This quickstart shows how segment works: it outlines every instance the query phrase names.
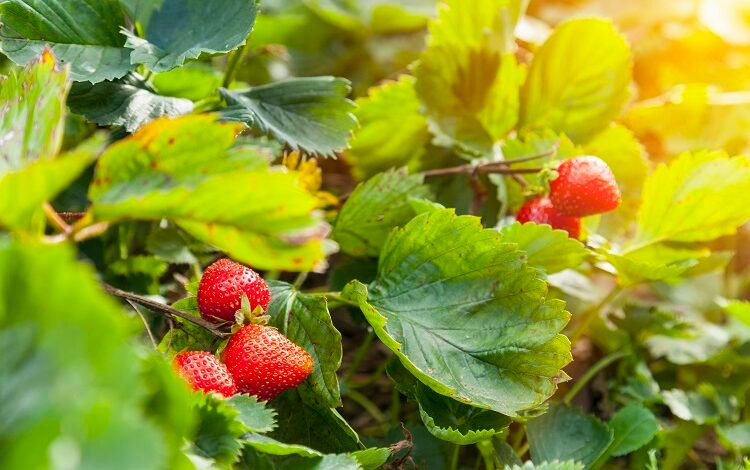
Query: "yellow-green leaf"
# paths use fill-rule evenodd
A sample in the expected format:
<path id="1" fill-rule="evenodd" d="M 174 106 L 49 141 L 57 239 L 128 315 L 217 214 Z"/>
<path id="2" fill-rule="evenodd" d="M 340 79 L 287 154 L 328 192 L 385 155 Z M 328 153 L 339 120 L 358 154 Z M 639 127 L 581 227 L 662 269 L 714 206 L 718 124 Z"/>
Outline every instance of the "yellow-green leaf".
<path id="1" fill-rule="evenodd" d="M 634 242 L 628 247 L 627 252 L 654 243 L 669 241 L 676 242 L 691 242 L 711 240 L 734 232 L 738 226 L 750 219 L 750 206 L 747 202 L 747 192 L 750 187 L 750 158 L 743 156 L 730 158 L 722 152 L 702 152 L 683 154 L 668 165 L 662 164 L 650 176 L 644 185 L 642 205 L 639 212 L 637 232 Z"/>
<path id="2" fill-rule="evenodd" d="M 430 23 L 428 45 L 414 69 L 417 93 L 436 129 L 442 134 L 463 146 L 480 153 L 488 152 L 491 146 L 513 128 L 518 118 L 518 94 L 522 73 L 511 50 L 513 31 L 520 7 L 517 2 L 506 0 L 445 0 L 440 6 L 437 18 Z"/>
<path id="3" fill-rule="evenodd" d="M 605 128 L 613 118 L 617 116 L 629 95 L 628 87 L 632 76 L 630 49 L 624 37 L 619 34 L 611 22 L 598 19 L 575 19 L 561 24 L 535 54 L 525 83 L 522 90 L 520 125 L 525 128 L 549 128 L 566 134 L 577 142 L 583 142 Z"/>
<path id="4" fill-rule="evenodd" d="M 327 230 L 316 212 L 317 200 L 299 185 L 296 173 L 270 169 L 264 156 L 248 149 L 231 148 L 241 125 L 216 122 L 216 116 L 193 115 L 177 119 L 162 118 L 143 127 L 130 137 L 111 146 L 100 159 L 89 194 L 93 203 L 91 212 L 95 220 L 112 221 L 127 219 L 152 220 L 171 219 L 197 238 L 214 245 L 236 259 L 262 269 L 310 270 L 323 259 L 321 238 Z"/>
<path id="5" fill-rule="evenodd" d="M 356 178 L 362 180 L 382 171 L 397 167 L 407 166 L 415 170 L 429 140 L 427 121 L 419 109 L 420 104 L 414 88 L 415 78 L 404 74 L 396 81 L 387 82 L 377 87 L 371 88 L 367 96 L 357 99 L 355 115 L 361 127 L 355 131 L 351 141 L 349 150 L 345 152 L 345 157 L 350 164 Z"/>

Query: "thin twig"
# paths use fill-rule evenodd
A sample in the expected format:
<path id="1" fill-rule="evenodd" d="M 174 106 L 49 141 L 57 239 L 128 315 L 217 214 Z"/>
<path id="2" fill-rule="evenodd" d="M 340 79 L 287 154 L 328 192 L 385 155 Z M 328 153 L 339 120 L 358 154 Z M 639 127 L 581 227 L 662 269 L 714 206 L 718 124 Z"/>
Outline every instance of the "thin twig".
<path id="1" fill-rule="evenodd" d="M 143 323 L 146 330 L 147 334 L 150 339 L 154 349 L 158 349 L 157 343 L 145 317 L 137 306 L 132 300 L 126 299 L 126 301 L 133 309 L 141 319 Z"/>
<path id="2" fill-rule="evenodd" d="M 516 169 L 508 168 L 505 162 L 493 162 L 480 165 L 468 164 L 460 165 L 452 167 L 435 169 L 429 170 L 422 172 L 425 177 L 443 176 L 461 174 L 505 174 L 509 175 L 518 174 L 531 174 L 540 172 L 543 168 L 520 168 Z"/>
<path id="3" fill-rule="evenodd" d="M 47 201 L 43 205 L 44 213 L 48 221 L 61 233 L 65 234 L 66 236 L 70 234 L 72 230 L 71 226 L 66 223 L 63 219 L 51 205 Z"/>
<path id="4" fill-rule="evenodd" d="M 134 293 L 121 290 L 113 286 L 106 284 L 102 284 L 103 290 L 112 295 L 127 300 L 132 301 L 146 307 L 156 313 L 172 318 L 177 317 L 200 326 L 209 331 L 215 336 L 220 337 L 227 337 L 230 333 L 221 331 L 213 324 L 199 317 L 194 316 L 188 313 L 160 303 Z"/>

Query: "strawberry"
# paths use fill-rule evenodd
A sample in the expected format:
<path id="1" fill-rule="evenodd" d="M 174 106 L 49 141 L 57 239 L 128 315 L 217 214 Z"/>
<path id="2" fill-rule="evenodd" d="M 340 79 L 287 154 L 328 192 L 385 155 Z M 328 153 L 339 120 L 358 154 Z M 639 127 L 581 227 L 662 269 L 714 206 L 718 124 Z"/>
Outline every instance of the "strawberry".
<path id="1" fill-rule="evenodd" d="M 219 361 L 214 355 L 206 351 L 190 351 L 177 354 L 174 360 L 175 367 L 180 375 L 189 383 L 193 390 L 201 390 L 205 392 L 215 392 L 225 397 L 231 396 L 237 393 L 235 382 L 229 373 L 226 366 Z"/>
<path id="2" fill-rule="evenodd" d="M 307 378 L 313 368 L 313 359 L 305 350 L 290 341 L 276 329 L 258 324 L 249 324 L 237 331 L 230 339 L 224 351 L 224 360 L 229 371 L 234 377 L 240 391 L 257 396 L 259 400 L 271 400 L 284 391 L 296 387 Z"/>
<path id="3" fill-rule="evenodd" d="M 267 284 L 254 270 L 228 259 L 222 259 L 207 267 L 200 281 L 197 293 L 198 306 L 202 316 L 210 321 L 223 320 L 231 322 L 235 322 L 235 312 L 241 308 L 243 294 L 248 298 L 251 312 L 258 307 L 266 309 L 270 299 L 270 294 Z"/>
<path id="4" fill-rule="evenodd" d="M 517 221 L 521 223 L 532 222 L 539 224 L 548 224 L 557 229 L 565 230 L 571 238 L 579 239 L 581 223 L 579 218 L 558 213 L 556 208 L 548 198 L 538 198 L 527 201 L 519 210 L 516 216 Z"/>
<path id="5" fill-rule="evenodd" d="M 563 214 L 578 217 L 582 217 L 611 211 L 617 208 L 621 201 L 621 195 L 614 176 L 608 165 L 602 160 L 593 156 L 583 156 L 567 160 L 560 164 L 557 169 L 558 177 L 550 182 L 550 199 L 557 210 Z"/>

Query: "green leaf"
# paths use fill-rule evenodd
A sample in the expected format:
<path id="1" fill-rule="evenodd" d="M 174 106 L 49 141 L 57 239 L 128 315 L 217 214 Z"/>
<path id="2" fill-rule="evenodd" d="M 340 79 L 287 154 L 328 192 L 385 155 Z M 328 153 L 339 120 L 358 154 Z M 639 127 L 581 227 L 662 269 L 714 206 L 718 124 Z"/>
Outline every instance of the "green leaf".
<path id="1" fill-rule="evenodd" d="M 0 107 L 3 111 L 0 115 L 0 133 L 2 140 L 0 147 L 0 175 L 13 170 L 19 170 L 32 161 L 53 158 L 60 150 L 64 132 L 65 101 L 69 86 L 67 79 L 67 69 L 58 70 L 52 57 L 46 54 L 22 70 L 12 69 L 7 77 L 0 82 Z M 0 9 L 6 4 L 0 4 Z"/>
<path id="2" fill-rule="evenodd" d="M 731 420 L 737 420 L 739 416 L 740 405 L 735 397 L 719 391 L 710 384 L 701 384 L 697 390 L 691 390 L 687 391 L 679 389 L 666 390 L 662 392 L 664 402 L 675 416 L 686 421 L 690 421 L 700 424 L 711 424 L 716 423 L 723 419 Z"/>
<path id="3" fill-rule="evenodd" d="M 498 413 L 478 408 L 472 407 L 436 393 L 419 381 L 397 362 L 393 362 L 387 367 L 388 374 L 396 383 L 397 389 L 418 403 L 421 418 L 429 432 L 438 438 L 459 445 L 473 444 L 488 439 L 506 430 L 511 421 L 508 417 Z"/>
<path id="4" fill-rule="evenodd" d="M 307 380 L 297 388 L 302 400 L 318 407 L 331 408 L 341 406 L 341 400 L 338 379 L 336 373 L 341 364 L 342 356 L 341 335 L 332 323 L 325 297 L 306 295 L 299 292 L 291 285 L 277 281 L 268 281 L 272 300 L 268 307 L 267 313 L 271 318 L 269 324 L 277 328 L 291 341 L 305 349 L 313 358 L 314 368 Z"/>
<path id="5" fill-rule="evenodd" d="M 250 433 L 243 436 L 243 443 L 252 447 L 256 450 L 263 453 L 279 456 L 294 455 L 299 455 L 303 457 L 318 457 L 324 454 L 305 446 L 296 444 L 287 444 L 257 433 Z"/>
<path id="6" fill-rule="evenodd" d="M 584 245 L 578 241 L 569 237 L 564 230 L 554 230 L 548 225 L 540 225 L 533 223 L 520 224 L 520 222 L 502 227 L 500 231 L 503 242 L 515 243 L 518 249 L 523 250 L 527 256 L 526 260 L 527 264 L 540 269 L 548 274 L 580 266 L 587 256 L 587 251 Z"/>
<path id="7" fill-rule="evenodd" d="M 531 420 L 527 424 L 527 434 L 530 446 L 532 460 L 539 462 L 558 460 L 563 461 L 572 460 L 580 462 L 586 467 L 591 466 L 605 451 L 613 440 L 613 433 L 607 426 L 596 418 L 585 414 L 579 410 L 562 404 L 553 404 L 547 413 Z"/>
<path id="8" fill-rule="evenodd" d="M 151 11 L 146 24 L 142 25 L 145 31 L 145 38 L 141 38 L 131 32 L 123 30 L 123 34 L 127 37 L 126 46 L 132 49 L 131 60 L 133 64 L 144 64 L 150 69 L 156 72 L 168 71 L 183 64 L 186 60 L 198 58 L 203 53 L 215 54 L 228 52 L 243 44 L 253 27 L 258 8 L 256 0 L 223 0 L 219 9 L 215 3 L 198 0 L 164 0 L 157 8 Z M 146 15 L 148 10 L 144 9 L 139 15 Z"/>
<path id="9" fill-rule="evenodd" d="M 656 418 L 648 409 L 637 403 L 632 403 L 617 411 L 608 424 L 614 434 L 614 438 L 609 451 L 613 456 L 620 456 L 628 454 L 640 448 L 648 443 L 656 434 L 658 430 L 658 424 Z"/>
<path id="10" fill-rule="evenodd" d="M 208 115 L 193 115 L 172 120 L 161 119 L 144 126 L 135 134 L 112 145 L 99 160 L 89 194 L 93 204 L 90 211 L 96 221 L 117 221 L 126 219 L 149 220 L 170 219 L 196 238 L 214 245 L 235 259 L 261 269 L 310 270 L 323 259 L 321 238 L 326 228 L 315 211 L 317 200 L 298 185 L 297 174 L 268 171 L 266 157 L 245 148 L 231 148 L 239 126 L 215 122 L 215 117 Z"/>
<path id="11" fill-rule="evenodd" d="M 5 241 L 0 248 L 0 352 L 3 356 L 0 366 L 0 413 L 4 417 L 0 426 L 0 468 L 47 468 L 61 462 L 54 459 L 75 448 L 76 465 L 83 468 L 134 469 L 157 469 L 167 467 L 171 441 L 155 424 L 153 419 L 163 412 L 149 409 L 153 396 L 151 387 L 161 387 L 151 374 L 144 374 L 143 361 L 148 354 L 138 353 L 132 347 L 132 325 L 112 301 L 102 293 L 91 269 L 77 261 L 71 247 L 58 245 L 24 244 Z M 175 432 L 184 431 L 190 424 L 191 410 L 181 409 L 185 422 L 173 422 Z M 161 379 L 172 385 L 176 377 L 169 375 Z"/>
<path id="12" fill-rule="evenodd" d="M 484 153 L 515 126 L 519 113 L 518 93 L 523 74 L 511 50 L 515 20 L 512 4 L 518 3 L 505 0 L 446 0 L 441 3 L 437 18 L 430 23 L 427 47 L 414 68 L 416 91 L 433 125 L 443 134 L 474 151 Z"/>
<path id="13" fill-rule="evenodd" d="M 391 449 L 387 448 L 368 448 L 368 449 L 352 452 L 347 455 L 355 458 L 363 470 L 375 470 L 381 468 L 388 460 L 391 457 L 392 453 Z"/>
<path id="14" fill-rule="evenodd" d="M 119 33 L 125 22 L 118 0 L 8 0 L 0 4 L 0 50 L 18 65 L 27 64 L 41 54 L 46 47 L 50 47 L 54 55 L 61 63 L 70 64 L 70 75 L 73 80 L 95 82 L 122 77 L 133 68 L 130 61 L 130 50 L 124 47 L 125 38 Z"/>
<path id="15" fill-rule="evenodd" d="M 266 433 L 272 431 L 275 427 L 275 411 L 266 407 L 266 402 L 258 402 L 257 397 L 244 394 L 239 394 L 233 396 L 226 400 L 227 404 L 235 409 L 238 413 L 237 419 L 245 425 L 247 431 L 252 432 Z"/>
<path id="16" fill-rule="evenodd" d="M 239 411 L 221 399 L 212 394 L 197 393 L 199 401 L 196 407 L 199 418 L 199 422 L 194 439 L 193 450 L 200 456 L 212 459 L 221 465 L 227 467 L 238 459 L 242 449 L 242 442 L 240 438 L 246 430 L 242 422 L 238 419 Z"/>
<path id="17" fill-rule="evenodd" d="M 364 447 L 356 433 L 334 408 L 317 407 L 309 404 L 302 400 L 299 394 L 295 389 L 282 394 L 271 403 L 277 412 L 278 428 L 269 436 L 282 442 L 297 444 L 312 448 L 323 453 L 332 453 L 351 452 L 360 450 Z"/>
<path id="18" fill-rule="evenodd" d="M 212 346 L 216 339 L 211 332 L 191 322 L 178 318 L 172 319 L 179 327 L 172 328 L 163 337 L 158 346 L 159 351 L 168 354 L 171 358 L 180 352 L 188 350 L 213 350 Z M 192 315 L 199 318 L 200 314 L 197 303 L 197 297 L 191 296 L 180 300 L 174 303 L 172 307 Z"/>
<path id="19" fill-rule="evenodd" d="M 511 244 L 503 243 L 497 230 L 483 229 L 478 218 L 469 216 L 456 217 L 451 210 L 444 209 L 421 214 L 390 234 L 383 248 L 376 281 L 367 287 L 353 280 L 341 294 L 359 306 L 379 337 L 398 357 L 404 366 L 422 382 L 438 393 L 471 405 L 489 409 L 511 416 L 540 405 L 554 393 L 558 382 L 568 377 L 560 369 L 571 360 L 568 339 L 559 333 L 570 318 L 561 301 L 546 298 L 547 289 L 536 270 L 524 264 L 522 253 Z"/>
<path id="20" fill-rule="evenodd" d="M 264 133 L 269 133 L 294 149 L 301 149 L 309 153 L 325 156 L 333 156 L 335 152 L 345 148 L 351 132 L 358 124 L 352 112 L 354 104 L 346 98 L 350 91 L 350 84 L 346 79 L 330 77 L 310 77 L 308 78 L 295 78 L 241 90 L 220 89 L 220 94 L 230 107 L 221 111 L 224 119 L 244 122 L 248 125 L 257 128 Z"/>
<path id="21" fill-rule="evenodd" d="M 132 132 L 156 118 L 163 116 L 168 116 L 172 117 L 190 113 L 193 109 L 193 103 L 187 99 L 177 98 L 158 95 L 150 85 L 140 76 L 133 72 L 118 81 L 105 81 L 94 84 L 87 82 L 81 82 L 73 85 L 68 101 L 71 111 L 85 116 L 88 120 L 101 125 L 123 126 L 127 132 Z"/>
<path id="22" fill-rule="evenodd" d="M 524 128 L 548 128 L 564 133 L 577 142 L 585 141 L 603 129 L 618 115 L 629 95 L 628 87 L 631 79 L 631 53 L 625 38 L 619 34 L 611 22 L 599 19 L 575 19 L 560 24 L 540 48 L 536 51 L 521 93 L 521 114 L 520 125 Z"/>
<path id="23" fill-rule="evenodd" d="M 750 422 L 744 422 L 728 425 L 721 425 L 716 428 L 721 439 L 728 443 L 730 447 L 741 452 L 746 452 L 750 451 Z"/>
<path id="24" fill-rule="evenodd" d="M 725 311 L 731 316 L 741 322 L 746 326 L 750 326 L 750 302 L 746 301 L 732 300 L 724 306 Z"/>
<path id="25" fill-rule="evenodd" d="M 404 170 L 391 170 L 377 175 L 357 187 L 347 200 L 337 217 L 332 236 L 339 244 L 342 251 L 354 256 L 378 256 L 390 231 L 395 227 L 404 225 L 416 215 L 410 204 L 410 198 L 430 197 L 430 190 L 423 182 L 424 178 L 421 174 L 409 175 Z"/>
<path id="26" fill-rule="evenodd" d="M 652 335 L 643 342 L 652 356 L 657 358 L 664 357 L 670 362 L 682 365 L 700 363 L 704 362 L 720 352 L 728 343 L 730 339 L 730 335 L 724 328 L 696 317 L 689 322 L 690 329 L 682 334 L 675 337 L 664 335 Z"/>
<path id="27" fill-rule="evenodd" d="M 311 458 L 298 458 L 287 462 L 280 467 L 281 469 L 296 470 L 360 470 L 362 468 L 354 457 L 347 455 L 324 455 L 326 456 Z"/>
<path id="28" fill-rule="evenodd" d="M 744 200 L 750 181 L 750 158 L 742 156 L 730 158 L 725 153 L 701 151 L 683 154 L 668 165 L 662 164 L 650 175 L 644 187 L 635 240 L 626 250 L 631 251 L 646 245 L 665 241 L 684 242 L 706 241 L 733 233 L 739 225 L 750 219 L 750 207 Z"/>
<path id="29" fill-rule="evenodd" d="M 13 171 L 0 176 L 0 227 L 24 231 L 37 231 L 43 228 L 44 221 L 41 215 L 42 204 L 53 199 L 58 194 L 72 183 L 96 158 L 96 154 L 91 152 L 87 147 L 80 150 L 76 150 L 52 160 L 39 160 L 17 171 Z M 24 197 L 17 197 L 22 193 Z"/>
<path id="30" fill-rule="evenodd" d="M 546 461 L 537 465 L 529 460 L 522 465 L 506 466 L 505 470 L 584 470 L 585 467 L 583 463 L 572 460 L 562 462 L 555 460 L 550 462 Z"/>
<path id="31" fill-rule="evenodd" d="M 152 80 L 153 87 L 160 95 L 183 98 L 195 101 L 209 97 L 221 86 L 222 81 L 222 77 L 221 73 L 210 65 L 201 63 L 191 63 L 176 69 L 166 72 L 155 74 Z"/>
<path id="32" fill-rule="evenodd" d="M 360 125 L 350 141 L 350 148 L 345 153 L 345 157 L 352 167 L 352 172 L 357 179 L 363 180 L 388 169 L 406 166 L 413 170 L 417 168 L 429 139 L 427 121 L 420 111 L 420 104 L 415 91 L 415 78 L 403 74 L 397 81 L 389 81 L 379 86 L 370 88 L 367 96 L 356 99 L 357 107 L 354 114 Z"/>
<path id="33" fill-rule="evenodd" d="M 699 260 L 705 258 L 710 255 L 710 251 L 703 249 L 696 249 L 673 247 L 663 244 L 646 245 L 642 248 L 622 254 L 604 251 L 605 258 L 614 266 L 617 271 L 619 282 L 625 287 L 648 281 L 666 281 L 671 282 L 678 281 L 690 269 L 698 264 Z"/>

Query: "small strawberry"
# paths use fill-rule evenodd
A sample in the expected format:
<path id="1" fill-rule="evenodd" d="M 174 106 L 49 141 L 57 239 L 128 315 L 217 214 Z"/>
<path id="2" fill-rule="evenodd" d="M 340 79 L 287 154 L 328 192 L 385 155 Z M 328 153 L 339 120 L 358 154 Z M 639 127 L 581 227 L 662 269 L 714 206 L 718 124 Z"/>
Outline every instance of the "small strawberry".
<path id="1" fill-rule="evenodd" d="M 228 259 L 222 259 L 207 267 L 200 281 L 197 293 L 198 306 L 202 316 L 210 321 L 223 320 L 235 322 L 235 312 L 241 309 L 243 294 L 247 297 L 251 312 L 258 307 L 266 309 L 270 299 L 270 294 L 267 284 L 254 270 Z"/>
<path id="2" fill-rule="evenodd" d="M 235 383 L 226 366 L 219 361 L 214 355 L 206 351 L 190 351 L 177 354 L 174 360 L 175 367 L 180 375 L 187 381 L 194 390 L 201 390 L 205 392 L 215 392 L 225 397 L 229 397 L 237 393 L 237 389 Z"/>
<path id="3" fill-rule="evenodd" d="M 259 400 L 271 400 L 284 391 L 296 387 L 307 378 L 313 368 L 313 359 L 304 349 L 293 343 L 274 328 L 257 324 L 250 324 L 243 327 L 230 338 L 224 351 L 224 360 L 229 371 L 233 376 L 241 392 L 256 395 Z"/>
<path id="4" fill-rule="evenodd" d="M 527 201 L 519 210 L 516 216 L 517 221 L 521 223 L 532 222 L 539 224 L 548 224 L 557 229 L 565 230 L 571 238 L 579 239 L 581 224 L 579 218 L 558 213 L 556 208 L 548 198 L 538 198 Z"/>
<path id="5" fill-rule="evenodd" d="M 555 207 L 560 213 L 572 216 L 581 217 L 612 211 L 618 207 L 621 201 L 621 195 L 614 176 L 608 165 L 602 160 L 593 156 L 582 156 L 567 160 L 560 164 L 557 169 L 558 177 L 550 182 L 550 199 Z"/>

